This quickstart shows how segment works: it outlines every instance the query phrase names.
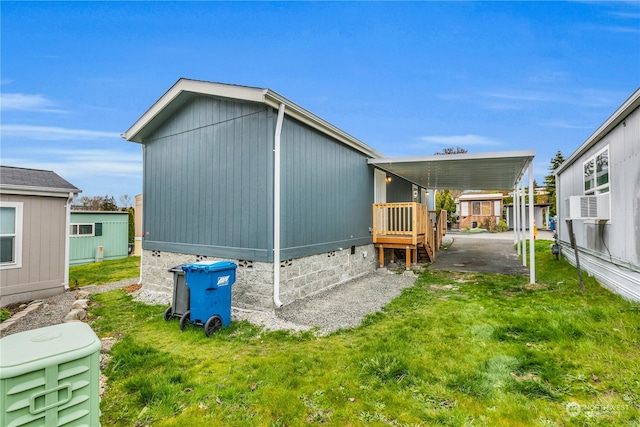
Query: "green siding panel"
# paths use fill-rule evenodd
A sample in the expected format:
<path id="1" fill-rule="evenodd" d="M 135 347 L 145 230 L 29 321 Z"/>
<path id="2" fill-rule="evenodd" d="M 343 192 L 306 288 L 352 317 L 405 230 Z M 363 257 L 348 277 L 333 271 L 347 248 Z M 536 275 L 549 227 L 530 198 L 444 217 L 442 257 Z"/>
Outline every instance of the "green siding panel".
<path id="1" fill-rule="evenodd" d="M 71 212 L 71 224 L 101 224 L 101 235 L 89 236 L 78 235 L 70 237 L 70 266 L 91 263 L 95 261 L 96 247 L 101 246 L 104 248 L 103 253 L 103 259 L 107 260 L 124 258 L 128 256 L 128 216 L 127 212 L 119 213 L 89 212 Z"/>

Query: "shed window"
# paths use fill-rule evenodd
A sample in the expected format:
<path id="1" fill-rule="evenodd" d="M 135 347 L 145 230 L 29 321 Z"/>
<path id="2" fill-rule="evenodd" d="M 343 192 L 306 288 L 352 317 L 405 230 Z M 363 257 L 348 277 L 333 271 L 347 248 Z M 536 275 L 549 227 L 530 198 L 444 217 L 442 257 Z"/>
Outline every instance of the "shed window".
<path id="1" fill-rule="evenodd" d="M 22 241 L 22 212 L 23 204 L 19 202 L 0 202 L 0 268 L 21 268 Z"/>
<path id="2" fill-rule="evenodd" d="M 75 237 L 86 236 L 93 236 L 94 234 L 94 224 L 71 224 L 71 228 L 70 232 L 71 236 Z"/>
<path id="3" fill-rule="evenodd" d="M 609 192 L 609 150 L 607 146 L 585 161 L 583 165 L 584 175 L 584 195 L 591 195 L 605 193 Z"/>
<path id="4" fill-rule="evenodd" d="M 472 204 L 472 216 L 492 216 L 492 201 L 473 201 Z"/>

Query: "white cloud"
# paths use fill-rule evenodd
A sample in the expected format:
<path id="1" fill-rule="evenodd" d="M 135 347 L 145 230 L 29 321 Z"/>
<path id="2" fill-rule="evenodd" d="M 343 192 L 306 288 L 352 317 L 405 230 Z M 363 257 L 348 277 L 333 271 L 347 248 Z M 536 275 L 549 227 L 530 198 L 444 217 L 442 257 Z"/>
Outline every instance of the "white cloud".
<path id="1" fill-rule="evenodd" d="M 572 105 L 583 107 L 609 107 L 618 105 L 620 98 L 625 95 L 617 92 L 586 88 L 578 88 L 559 91 L 513 90 L 507 89 L 482 92 L 478 93 L 480 102 L 484 104 L 486 108 L 505 110 L 513 110 L 530 108 L 533 105 L 546 103 L 547 104 Z"/>
<path id="2" fill-rule="evenodd" d="M 119 132 L 111 132 L 90 130 L 78 129 L 70 129 L 58 127 L 23 125 L 0 125 L 0 134 L 4 137 L 14 137 L 38 140 L 93 140 L 107 138 L 120 138 Z"/>
<path id="3" fill-rule="evenodd" d="M 33 95 L 17 93 L 5 93 L 0 95 L 0 109 L 4 111 L 13 110 L 39 112 L 65 112 L 61 110 L 51 108 L 55 104 L 45 96 L 38 94 Z"/>
<path id="4" fill-rule="evenodd" d="M 419 138 L 421 142 L 438 145 L 449 146 L 459 146 L 463 148 L 471 146 L 491 146 L 500 145 L 500 142 L 492 138 L 469 134 L 467 135 L 460 135 L 446 136 L 442 135 L 424 136 Z"/>
<path id="5" fill-rule="evenodd" d="M 556 128 L 567 129 L 588 129 L 594 127 L 591 125 L 579 125 L 570 123 L 564 120 L 551 120 L 547 121 L 538 122 L 540 126 Z"/>

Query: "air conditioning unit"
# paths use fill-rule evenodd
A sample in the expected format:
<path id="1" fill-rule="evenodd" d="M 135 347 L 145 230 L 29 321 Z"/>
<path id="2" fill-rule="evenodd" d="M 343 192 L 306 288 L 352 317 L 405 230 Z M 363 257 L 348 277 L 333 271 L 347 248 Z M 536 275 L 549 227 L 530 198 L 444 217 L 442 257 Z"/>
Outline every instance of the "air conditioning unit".
<path id="1" fill-rule="evenodd" d="M 585 196 L 572 196 L 565 198 L 566 219 L 577 220 L 610 220 L 610 193 L 605 194 Z"/>

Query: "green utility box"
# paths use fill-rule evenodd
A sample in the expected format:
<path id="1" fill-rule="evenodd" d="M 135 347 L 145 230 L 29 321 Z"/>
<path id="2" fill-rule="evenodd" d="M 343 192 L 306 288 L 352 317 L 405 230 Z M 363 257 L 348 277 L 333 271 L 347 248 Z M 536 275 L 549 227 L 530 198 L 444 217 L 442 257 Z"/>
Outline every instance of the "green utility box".
<path id="1" fill-rule="evenodd" d="M 39 426 L 99 426 L 100 410 L 99 382 L 101 341 L 87 324 L 80 322 L 71 322 L 19 333 L 0 339 L 0 427 Z"/>

